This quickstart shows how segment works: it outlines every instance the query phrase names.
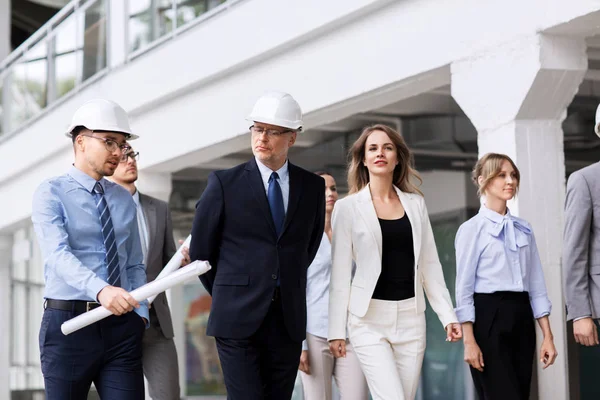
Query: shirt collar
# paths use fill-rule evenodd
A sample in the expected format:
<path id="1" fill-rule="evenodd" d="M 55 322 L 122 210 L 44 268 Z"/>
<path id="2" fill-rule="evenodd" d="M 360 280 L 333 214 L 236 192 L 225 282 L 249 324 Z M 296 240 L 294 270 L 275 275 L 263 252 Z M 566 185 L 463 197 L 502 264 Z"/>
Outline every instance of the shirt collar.
<path id="1" fill-rule="evenodd" d="M 262 163 L 258 158 L 255 158 L 260 173 L 264 181 L 268 181 L 273 171 Z M 287 159 L 282 167 L 276 171 L 279 177 L 280 182 L 287 181 L 289 174 L 288 160 Z"/>
<path id="2" fill-rule="evenodd" d="M 96 181 L 96 180 L 73 165 L 69 168 L 68 173 L 71 177 L 88 191 L 93 194 L 93 190 L 97 182 L 99 182 L 106 193 L 106 186 L 104 178 L 99 180 L 101 181 Z"/>
<path id="3" fill-rule="evenodd" d="M 501 223 L 503 220 L 508 219 L 513 219 L 509 209 L 507 207 L 506 211 L 506 215 L 502 215 L 493 210 L 489 209 L 485 205 L 481 205 L 479 212 L 480 214 L 493 222 L 497 223 Z"/>
<path id="4" fill-rule="evenodd" d="M 140 197 L 139 192 L 136 188 L 136 190 L 132 196 L 134 201 L 139 208 L 140 205 Z"/>

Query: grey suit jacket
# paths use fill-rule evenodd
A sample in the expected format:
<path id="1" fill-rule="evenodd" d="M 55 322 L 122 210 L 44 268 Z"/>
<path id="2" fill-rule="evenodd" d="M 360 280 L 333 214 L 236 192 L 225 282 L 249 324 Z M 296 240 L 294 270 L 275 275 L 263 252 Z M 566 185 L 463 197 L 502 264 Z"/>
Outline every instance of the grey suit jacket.
<path id="1" fill-rule="evenodd" d="M 568 179 L 565 207 L 565 220 L 563 244 L 563 278 L 567 309 L 567 319 L 570 320 L 581 317 L 590 316 L 594 318 L 600 317 L 600 163 L 596 163 L 573 173 Z"/>
<path id="2" fill-rule="evenodd" d="M 148 251 L 146 265 L 147 281 L 149 282 L 155 279 L 175 253 L 176 247 L 173 236 L 172 224 L 170 211 L 166 202 L 157 199 L 140 193 L 140 202 L 148 227 L 149 236 Z M 163 335 L 167 338 L 171 338 L 174 336 L 171 316 L 169 307 L 165 293 L 162 293 L 157 296 L 152 305 L 156 312 Z"/>

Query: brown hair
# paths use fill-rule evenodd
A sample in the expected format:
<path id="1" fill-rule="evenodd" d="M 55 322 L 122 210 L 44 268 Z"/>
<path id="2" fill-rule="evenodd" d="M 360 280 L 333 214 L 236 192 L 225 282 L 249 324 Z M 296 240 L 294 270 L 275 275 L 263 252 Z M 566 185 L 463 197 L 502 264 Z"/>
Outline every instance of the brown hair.
<path id="1" fill-rule="evenodd" d="M 478 188 L 478 195 L 481 196 L 491 181 L 497 177 L 501 172 L 503 162 L 508 160 L 515 172 L 516 177 L 515 196 L 518 192 L 520 181 L 520 171 L 510 157 L 504 154 L 496 153 L 487 153 L 478 160 L 472 172 L 472 179 L 474 183 Z M 479 185 L 478 178 L 482 175 L 483 179 L 481 186 Z"/>
<path id="2" fill-rule="evenodd" d="M 350 194 L 358 192 L 369 183 L 369 173 L 367 167 L 364 165 L 366 141 L 371 134 L 376 131 L 382 131 L 386 133 L 394 145 L 397 152 L 398 163 L 393 172 L 393 182 L 402 192 L 423 194 L 412 181 L 417 180 L 421 184 L 422 180 L 417 172 L 414 168 L 414 161 L 412 153 L 401 135 L 391 127 L 383 124 L 376 124 L 364 128 L 360 136 L 353 145 L 349 153 L 350 159 L 350 163 L 348 171 L 348 182 Z"/>

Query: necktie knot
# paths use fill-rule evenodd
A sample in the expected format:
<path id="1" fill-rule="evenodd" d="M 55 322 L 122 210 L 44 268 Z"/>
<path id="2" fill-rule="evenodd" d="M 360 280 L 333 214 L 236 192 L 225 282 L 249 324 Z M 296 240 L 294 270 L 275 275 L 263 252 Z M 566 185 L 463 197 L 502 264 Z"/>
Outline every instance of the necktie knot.
<path id="1" fill-rule="evenodd" d="M 104 191 L 101 184 L 98 182 L 97 182 L 94 187 L 94 193 L 102 195 L 104 194 Z"/>
<path id="2" fill-rule="evenodd" d="M 276 172 L 272 172 L 272 173 L 269 178 L 268 182 L 269 184 L 275 180 L 275 181 L 279 179 L 278 173 Z"/>

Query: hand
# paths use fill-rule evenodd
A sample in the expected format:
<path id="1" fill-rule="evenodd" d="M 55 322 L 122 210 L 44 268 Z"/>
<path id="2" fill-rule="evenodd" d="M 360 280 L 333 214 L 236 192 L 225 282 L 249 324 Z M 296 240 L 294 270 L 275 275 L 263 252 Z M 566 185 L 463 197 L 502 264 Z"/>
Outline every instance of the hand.
<path id="1" fill-rule="evenodd" d="M 301 354 L 299 366 L 299 370 L 309 375 L 310 375 L 310 369 L 309 364 L 308 351 L 307 350 L 303 350 Z"/>
<path id="2" fill-rule="evenodd" d="M 329 342 L 329 347 L 331 352 L 334 356 L 336 358 L 346 357 L 346 341 L 341 339 L 337 339 Z"/>
<path id="3" fill-rule="evenodd" d="M 464 343 L 464 361 L 468 363 L 472 367 L 476 369 L 481 372 L 483 372 L 484 365 L 483 356 L 481 351 L 477 343 L 473 342 L 474 343 Z"/>
<path id="4" fill-rule="evenodd" d="M 596 325 L 591 317 L 587 317 L 576 321 L 573 323 L 573 327 L 574 335 L 576 342 L 585 346 L 594 346 L 599 344 L 597 328 Z"/>
<path id="5" fill-rule="evenodd" d="M 189 248 L 187 247 L 183 247 L 181 250 L 181 252 L 183 256 L 183 258 L 181 262 L 181 267 L 183 267 L 191 263 L 191 261 L 189 253 Z M 178 241 L 181 246 L 184 242 L 184 240 L 178 240 Z"/>
<path id="6" fill-rule="evenodd" d="M 461 324 L 457 323 L 451 323 L 446 326 L 446 330 L 447 336 L 446 341 L 453 342 L 459 341 L 462 337 L 462 328 Z"/>
<path id="7" fill-rule="evenodd" d="M 128 292 L 121 288 L 112 286 L 105 286 L 98 294 L 97 298 L 101 305 L 110 311 L 113 315 L 121 315 L 131 311 L 135 308 L 139 308 L 140 305 Z"/>
<path id="8" fill-rule="evenodd" d="M 545 369 L 554 363 L 558 354 L 557 353 L 554 343 L 552 338 L 544 338 L 540 351 L 540 362 L 544 363 L 543 369 Z"/>

